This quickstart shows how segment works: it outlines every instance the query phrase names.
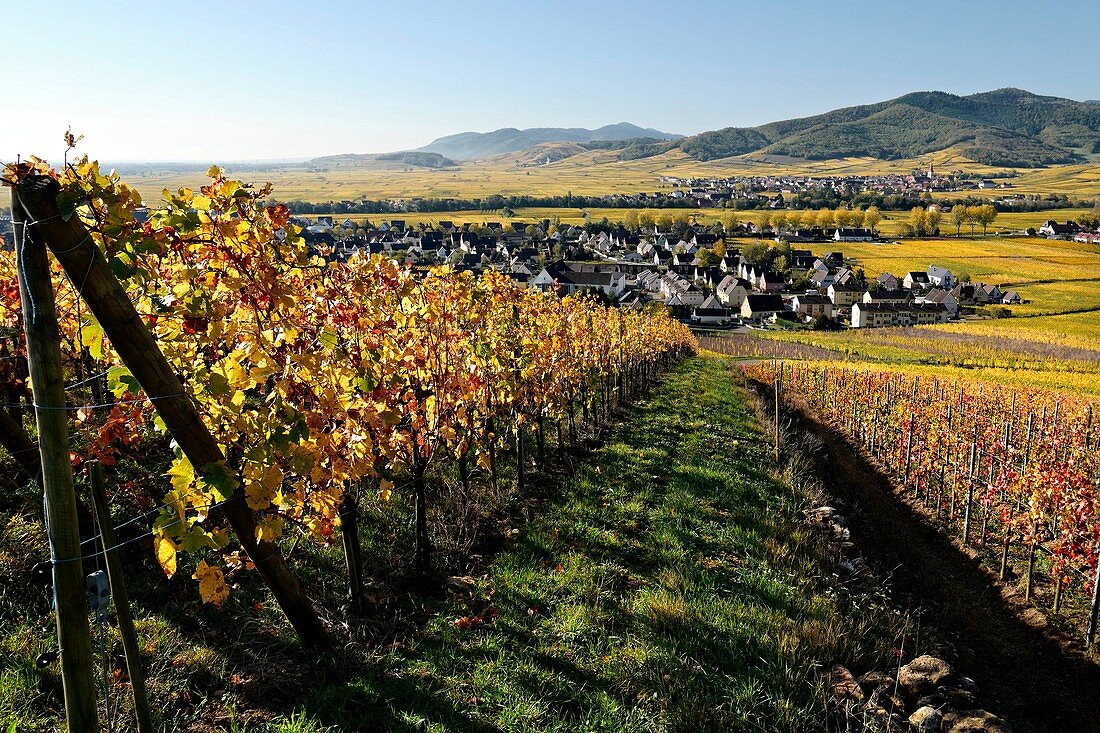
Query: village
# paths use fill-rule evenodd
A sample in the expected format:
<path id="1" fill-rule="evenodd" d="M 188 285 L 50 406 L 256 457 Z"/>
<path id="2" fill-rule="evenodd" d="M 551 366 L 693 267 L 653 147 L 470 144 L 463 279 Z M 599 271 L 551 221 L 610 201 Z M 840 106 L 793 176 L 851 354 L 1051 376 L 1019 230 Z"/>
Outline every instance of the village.
<path id="1" fill-rule="evenodd" d="M 762 199 L 773 209 L 784 206 L 784 198 L 801 195 L 832 196 L 845 199 L 863 192 L 914 198 L 923 194 L 1012 188 L 1012 183 L 1006 178 L 982 178 L 957 172 L 946 174 L 937 171 L 931 162 L 926 171 L 872 175 L 828 176 L 788 175 L 763 175 L 724 177 L 695 177 L 661 176 L 661 182 L 672 187 L 671 198 L 692 198 L 700 206 L 714 206 L 740 200 Z"/>
<path id="2" fill-rule="evenodd" d="M 864 227 L 812 228 L 775 234 L 745 222 L 726 232 L 722 225 L 681 224 L 676 232 L 649 228 L 631 232 L 622 227 L 590 228 L 540 221 L 456 225 L 444 219 L 435 226 L 408 227 L 403 220 L 389 220 L 376 227 L 323 217 L 296 220 L 311 248 L 333 261 L 342 261 L 358 253 L 380 254 L 398 259 L 421 272 L 433 265 L 447 264 L 459 270 L 497 269 L 521 285 L 563 295 L 589 294 L 626 310 L 662 306 L 683 322 L 699 328 L 875 328 L 943 323 L 995 305 L 997 315 L 1008 315 L 1006 307 L 1024 302 L 1019 293 L 994 283 L 974 282 L 932 262 L 923 270 L 866 276 L 858 264 L 843 255 L 843 242 L 877 242 L 876 232 Z M 1069 232 L 1064 225 L 1047 222 L 1044 235 L 1066 239 L 1083 236 L 1078 226 Z M 817 243 L 823 249 L 793 248 L 792 243 Z M 736 237 L 741 246 L 726 246 L 726 239 Z"/>

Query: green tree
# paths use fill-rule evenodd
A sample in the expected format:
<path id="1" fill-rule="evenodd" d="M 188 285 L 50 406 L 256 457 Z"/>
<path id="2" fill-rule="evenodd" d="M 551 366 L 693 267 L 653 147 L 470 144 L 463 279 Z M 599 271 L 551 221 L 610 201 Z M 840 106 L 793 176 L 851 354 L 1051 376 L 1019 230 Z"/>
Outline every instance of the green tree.
<path id="1" fill-rule="evenodd" d="M 695 258 L 701 266 L 708 267 L 719 264 L 720 258 L 713 249 L 701 248 L 696 253 Z"/>
<path id="2" fill-rule="evenodd" d="M 767 264 L 771 262 L 772 255 L 772 251 L 765 241 L 757 241 L 745 247 L 743 252 L 743 256 L 745 260 L 752 264 Z"/>

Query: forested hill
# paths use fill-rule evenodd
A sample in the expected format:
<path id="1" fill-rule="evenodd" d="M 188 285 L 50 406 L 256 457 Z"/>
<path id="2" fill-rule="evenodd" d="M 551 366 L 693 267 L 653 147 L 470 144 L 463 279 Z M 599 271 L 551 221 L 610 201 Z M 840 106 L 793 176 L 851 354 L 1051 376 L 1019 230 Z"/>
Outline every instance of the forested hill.
<path id="1" fill-rule="evenodd" d="M 675 141 L 683 136 L 622 122 L 601 127 L 594 130 L 583 128 L 531 128 L 527 129 L 505 128 L 486 133 L 466 132 L 439 138 L 418 150 L 437 153 L 454 159 L 467 160 L 520 151 L 538 144 L 552 142 L 564 142 L 585 143 L 600 141 L 615 141 L 639 138 L 651 138 L 656 140 Z"/>
<path id="2" fill-rule="evenodd" d="M 890 101 L 839 109 L 815 116 L 771 123 L 752 128 L 726 128 L 691 136 L 663 149 L 677 147 L 696 159 L 707 160 L 751 153 L 782 155 L 811 159 L 831 159 L 855 156 L 870 156 L 885 159 L 913 157 L 953 147 L 970 159 L 986 164 L 1027 167 L 1080 161 L 1086 156 L 1100 152 L 1100 105 L 1053 97 L 1036 95 L 1023 90 L 1009 88 L 965 96 L 937 92 L 914 92 Z"/>

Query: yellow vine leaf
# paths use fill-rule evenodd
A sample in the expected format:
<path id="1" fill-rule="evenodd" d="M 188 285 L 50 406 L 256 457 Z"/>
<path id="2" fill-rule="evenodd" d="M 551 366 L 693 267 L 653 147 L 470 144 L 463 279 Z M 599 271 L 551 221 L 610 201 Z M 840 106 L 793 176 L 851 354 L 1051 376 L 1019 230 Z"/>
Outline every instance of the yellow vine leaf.
<path id="1" fill-rule="evenodd" d="M 220 607 L 227 600 L 229 590 L 221 567 L 208 565 L 205 561 L 200 561 L 192 578 L 199 581 L 199 592 L 203 602 L 212 604 Z"/>
<path id="2" fill-rule="evenodd" d="M 156 537 L 154 541 L 156 556 L 158 561 L 167 577 L 171 578 L 177 572 L 177 547 L 174 541 L 165 537 Z"/>

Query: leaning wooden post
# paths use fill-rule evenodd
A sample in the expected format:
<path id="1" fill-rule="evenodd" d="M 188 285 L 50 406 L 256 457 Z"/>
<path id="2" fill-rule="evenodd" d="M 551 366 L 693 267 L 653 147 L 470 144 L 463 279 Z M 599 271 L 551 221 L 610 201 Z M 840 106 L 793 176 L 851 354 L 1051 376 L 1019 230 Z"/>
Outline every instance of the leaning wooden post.
<path id="1" fill-rule="evenodd" d="M 139 383 L 182 451 L 197 470 L 226 462 L 225 456 L 172 367 L 166 359 L 101 252 L 78 217 L 62 218 L 57 203 L 60 185 L 48 176 L 32 176 L 17 184 L 19 209 L 37 222 L 34 233 L 50 248 L 72 282 L 80 284 L 80 294 L 123 362 Z M 219 512 L 224 515 L 267 586 L 304 643 L 315 646 L 329 647 L 328 634 L 277 545 L 267 540 L 257 541 L 257 516 L 240 498 L 243 492 L 221 505 Z"/>
<path id="2" fill-rule="evenodd" d="M 154 733 L 145 684 L 145 677 L 140 656 L 140 649 L 129 605 L 128 593 L 117 548 L 117 539 L 114 532 L 105 486 L 102 466 L 97 460 L 88 463 L 88 478 L 99 527 L 111 592 L 133 697 L 138 733 Z"/>
<path id="3" fill-rule="evenodd" d="M 1091 647 L 1095 640 L 1097 631 L 1098 620 L 1100 620 L 1100 561 L 1098 561 L 1094 579 L 1094 583 L 1089 620 L 1086 636 L 1086 646 Z"/>
<path id="4" fill-rule="evenodd" d="M 95 733 L 98 729 L 97 699 L 94 678 L 86 585 L 83 572 L 76 500 L 71 463 L 61 352 L 61 341 L 47 252 L 39 233 L 33 230 L 20 200 L 20 191 L 13 188 L 12 203 L 15 250 L 39 443 L 46 526 L 51 556 L 55 617 L 62 671 L 63 692 L 68 730 L 72 733 Z"/>
<path id="5" fill-rule="evenodd" d="M 22 425 L 5 410 L 0 410 L 0 443 L 11 455 L 28 479 L 33 479 L 37 477 L 41 464 L 38 448 L 27 434 Z"/>

